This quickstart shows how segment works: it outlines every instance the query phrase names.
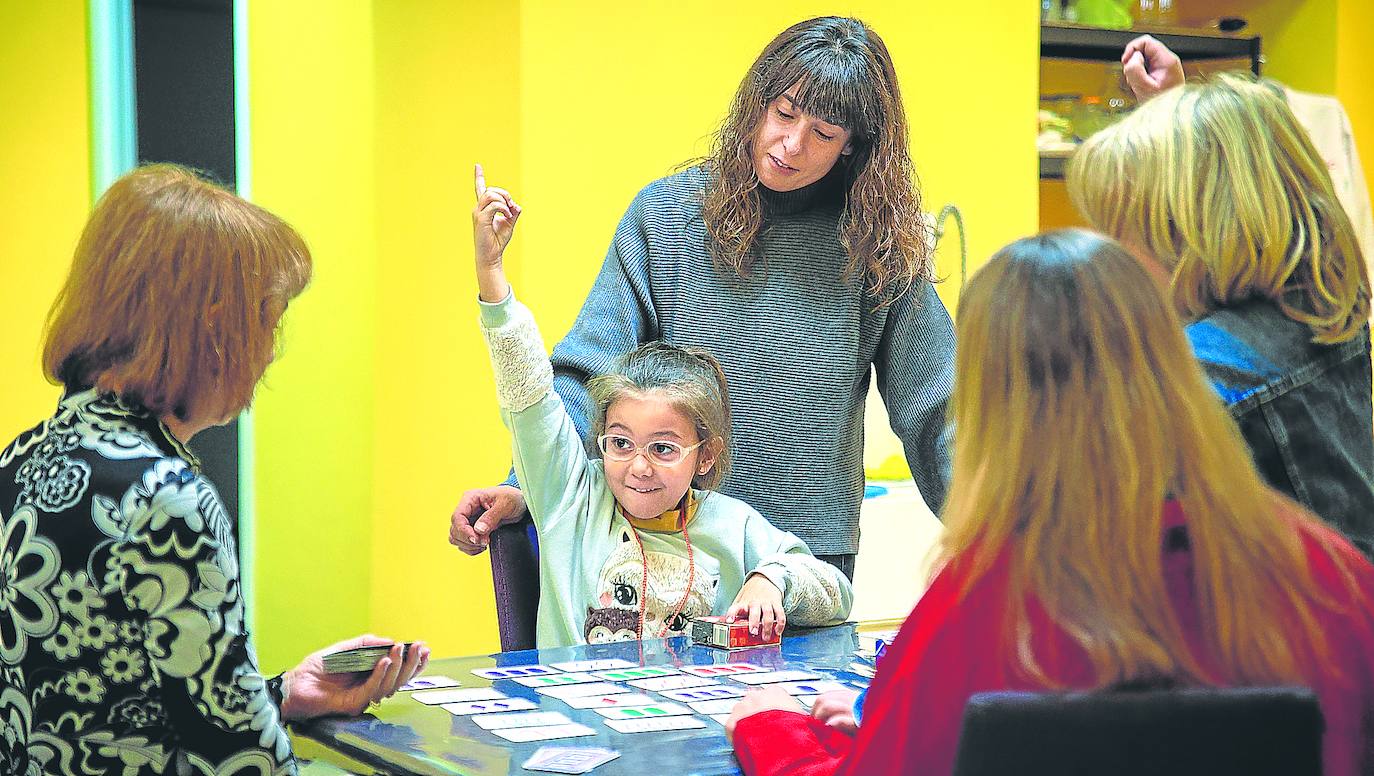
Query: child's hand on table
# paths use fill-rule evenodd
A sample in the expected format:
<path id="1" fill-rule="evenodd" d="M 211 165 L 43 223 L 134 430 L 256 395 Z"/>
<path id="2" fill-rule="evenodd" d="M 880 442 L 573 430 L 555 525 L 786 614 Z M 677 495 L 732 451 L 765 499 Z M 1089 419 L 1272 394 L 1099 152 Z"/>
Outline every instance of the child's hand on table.
<path id="1" fill-rule="evenodd" d="M 776 710 L 805 713 L 799 701 L 784 690 L 776 687 L 753 688 L 735 705 L 725 725 L 726 738 L 732 742 L 736 725 L 741 719 L 767 711 Z"/>
<path id="2" fill-rule="evenodd" d="M 751 634 L 767 637 L 780 637 L 786 625 L 786 615 L 783 608 L 781 590 L 762 574 L 754 573 L 748 577 L 726 614 L 728 623 L 747 618 Z"/>
<path id="3" fill-rule="evenodd" d="M 858 690 L 835 690 L 821 695 L 812 706 L 812 716 L 826 725 L 837 729 L 850 735 L 855 735 L 858 725 L 854 715 L 854 706 L 859 694 Z"/>

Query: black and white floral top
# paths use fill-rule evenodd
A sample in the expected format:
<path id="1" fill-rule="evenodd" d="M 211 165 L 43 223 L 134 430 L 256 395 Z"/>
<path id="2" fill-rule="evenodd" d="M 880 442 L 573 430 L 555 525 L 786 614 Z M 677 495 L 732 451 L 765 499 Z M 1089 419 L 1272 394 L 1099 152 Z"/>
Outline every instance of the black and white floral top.
<path id="1" fill-rule="evenodd" d="M 247 635 L 232 529 L 215 488 L 197 473 L 195 460 L 157 419 L 108 395 L 89 390 L 65 396 L 53 417 L 21 435 L 0 454 L 0 753 L 0 773 L 25 775 L 264 774 L 294 773 L 296 768 L 277 704 L 260 673 Z"/>

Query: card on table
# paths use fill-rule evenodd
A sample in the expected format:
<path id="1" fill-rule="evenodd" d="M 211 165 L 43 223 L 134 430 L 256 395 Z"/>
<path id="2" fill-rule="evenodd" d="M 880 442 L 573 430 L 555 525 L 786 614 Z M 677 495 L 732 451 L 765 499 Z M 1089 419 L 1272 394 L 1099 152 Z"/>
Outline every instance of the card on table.
<path id="1" fill-rule="evenodd" d="M 472 721 L 485 730 L 493 730 L 505 728 L 547 726 L 565 724 L 573 722 L 560 712 L 530 711 L 514 712 L 476 715 L 471 717 Z"/>
<path id="2" fill-rule="evenodd" d="M 711 718 L 723 726 L 726 724 L 731 715 L 727 713 L 728 714 L 715 714 L 709 715 Z"/>
<path id="3" fill-rule="evenodd" d="M 642 693 L 622 693 L 620 694 L 606 694 L 576 697 L 562 699 L 571 707 L 581 709 L 652 705 L 658 701 Z"/>
<path id="4" fill-rule="evenodd" d="M 848 670 L 852 673 L 871 679 L 876 676 L 876 670 L 874 666 L 864 663 L 855 661 L 851 663 Z"/>
<path id="5" fill-rule="evenodd" d="M 728 714 L 739 701 L 741 699 L 735 698 L 729 699 L 713 700 L 693 702 L 689 703 L 691 710 L 697 713 L 709 715 L 720 714 Z"/>
<path id="6" fill-rule="evenodd" d="M 565 747 L 545 746 L 536 751 L 521 767 L 527 770 L 567 774 L 584 774 L 620 756 L 619 751 L 597 747 Z"/>
<path id="7" fill-rule="evenodd" d="M 842 682 L 823 680 L 816 681 L 797 681 L 780 683 L 775 685 L 791 695 L 817 695 L 837 690 L 848 689 Z"/>
<path id="8" fill-rule="evenodd" d="M 548 664 L 552 667 L 565 672 L 586 672 L 633 668 L 640 667 L 635 663 L 627 660 L 615 658 L 599 659 L 563 662 Z"/>
<path id="9" fill-rule="evenodd" d="M 617 684 L 604 682 L 589 682 L 560 686 L 535 688 L 536 693 L 564 700 L 581 697 L 601 695 L 611 695 L 630 692 L 629 688 Z"/>
<path id="10" fill-rule="evenodd" d="M 713 680 L 700 677 L 677 675 L 627 681 L 627 685 L 645 690 L 657 692 L 668 690 L 684 689 L 703 686 L 714 686 L 720 684 Z"/>
<path id="11" fill-rule="evenodd" d="M 705 728 L 705 722 L 693 716 L 673 716 L 644 719 L 609 719 L 605 720 L 606 725 L 619 732 L 628 734 L 633 733 L 658 732 Z"/>
<path id="12" fill-rule="evenodd" d="M 664 703 L 647 706 L 608 708 L 601 708 L 593 709 L 600 715 L 608 719 L 640 719 L 686 715 L 692 713 L 689 709 L 679 704 L 671 703 Z"/>
<path id="13" fill-rule="evenodd" d="M 405 692 L 429 689 L 458 687 L 462 684 L 457 680 L 444 676 L 434 675 L 416 677 L 398 689 L 398 692 Z"/>
<path id="14" fill-rule="evenodd" d="M 482 669 L 473 669 L 472 673 L 480 677 L 491 680 L 504 679 L 513 679 L 522 677 L 543 676 L 558 674 L 558 670 L 549 666 L 533 664 L 529 665 Z"/>
<path id="15" fill-rule="evenodd" d="M 751 673 L 767 671 L 768 669 L 748 663 L 725 663 L 719 664 L 692 666 L 684 666 L 681 670 L 686 673 L 706 677 L 726 676 L 744 673 Z"/>
<path id="16" fill-rule="evenodd" d="M 491 730 L 493 734 L 510 741 L 520 743 L 533 741 L 596 735 L 596 731 L 583 725 L 575 723 L 567 723 L 558 725 L 501 729 Z"/>
<path id="17" fill-rule="evenodd" d="M 460 716 L 501 712 L 519 711 L 537 709 L 539 705 L 525 698 L 504 698 L 498 699 L 469 702 L 445 703 L 441 707 L 452 714 Z"/>
<path id="18" fill-rule="evenodd" d="M 812 680 L 821 678 L 816 674 L 800 670 L 780 670 L 745 674 L 730 677 L 735 681 L 750 685 L 758 685 L 785 682 Z"/>
<path id="19" fill-rule="evenodd" d="M 685 689 L 660 691 L 662 695 L 676 701 L 688 702 L 734 698 L 745 696 L 745 689 L 735 686 L 709 686 Z"/>
<path id="20" fill-rule="evenodd" d="M 477 688 L 447 689 L 424 690 L 413 692 L 411 696 L 415 700 L 427 705 L 435 705 L 497 699 L 506 698 L 505 694 L 488 687 L 481 687 Z"/>
<path id="21" fill-rule="evenodd" d="M 543 676 L 513 677 L 513 681 L 525 686 L 535 688 L 559 686 L 599 681 L 593 674 L 576 672 L 578 673 L 561 673 Z"/>
<path id="22" fill-rule="evenodd" d="M 666 676 L 677 674 L 678 670 L 665 666 L 646 666 L 640 667 L 593 672 L 598 679 L 608 681 L 624 681 Z"/>

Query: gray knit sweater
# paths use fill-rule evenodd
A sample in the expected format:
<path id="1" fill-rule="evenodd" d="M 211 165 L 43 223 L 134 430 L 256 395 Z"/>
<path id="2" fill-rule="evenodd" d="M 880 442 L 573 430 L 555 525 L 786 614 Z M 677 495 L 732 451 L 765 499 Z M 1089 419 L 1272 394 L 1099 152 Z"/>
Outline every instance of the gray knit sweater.
<path id="1" fill-rule="evenodd" d="M 789 195 L 766 192 L 767 225 L 760 242 L 762 259 L 746 279 L 717 266 L 709 254 L 700 201 L 705 172 L 696 167 L 652 183 L 639 193 L 620 222 L 606 260 L 572 329 L 553 351 L 555 387 L 586 440 L 592 409 L 584 384 L 589 377 L 610 370 L 616 359 L 641 343 L 655 339 L 709 350 L 722 362 L 730 389 L 734 466 L 718 490 L 752 505 L 778 528 L 797 534 L 817 555 L 857 553 L 863 485 L 864 406 L 874 366 L 879 389 L 924 499 L 937 513 L 945 498 L 949 470 L 944 414 L 952 383 L 954 342 L 950 317 L 931 285 L 922 281 L 882 310 L 863 291 L 861 278 L 844 278 L 845 254 L 837 233 L 843 192 L 828 179 Z"/>

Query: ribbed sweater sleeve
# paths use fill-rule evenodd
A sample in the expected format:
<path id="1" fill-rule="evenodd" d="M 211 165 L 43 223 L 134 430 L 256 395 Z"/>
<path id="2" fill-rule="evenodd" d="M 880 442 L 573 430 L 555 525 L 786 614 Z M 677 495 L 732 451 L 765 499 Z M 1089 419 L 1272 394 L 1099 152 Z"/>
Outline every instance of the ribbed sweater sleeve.
<path id="1" fill-rule="evenodd" d="M 938 515 L 946 497 L 951 463 L 948 449 L 949 431 L 946 421 L 946 408 L 953 384 L 954 333 L 950 316 L 930 283 L 919 281 L 917 286 L 894 302 L 875 360 L 877 385 L 889 415 L 892 430 L 902 440 L 906 457 L 916 483 L 927 505 Z"/>

